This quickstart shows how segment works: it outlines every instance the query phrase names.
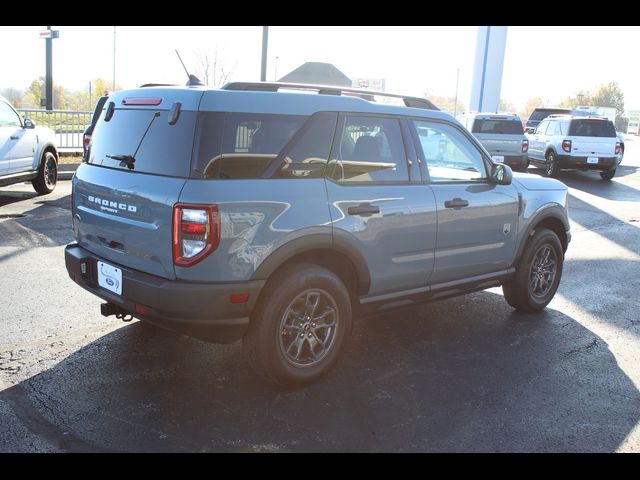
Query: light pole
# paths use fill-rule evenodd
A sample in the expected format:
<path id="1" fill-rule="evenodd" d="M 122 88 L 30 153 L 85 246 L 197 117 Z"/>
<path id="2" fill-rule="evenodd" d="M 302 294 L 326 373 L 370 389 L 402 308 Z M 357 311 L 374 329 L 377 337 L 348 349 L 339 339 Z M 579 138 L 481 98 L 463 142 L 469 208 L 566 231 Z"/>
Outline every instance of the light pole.
<path id="1" fill-rule="evenodd" d="M 116 26 L 114 26 L 113 29 L 113 70 L 112 89 L 112 93 L 115 92 L 116 86 L 115 80 L 116 62 Z"/>
<path id="2" fill-rule="evenodd" d="M 261 81 L 266 81 L 267 59 L 268 32 L 268 26 L 263 26 L 262 47 L 261 75 L 260 78 Z"/>
<path id="3" fill-rule="evenodd" d="M 275 59 L 274 77 L 274 81 L 277 81 L 277 65 L 279 57 L 280 56 L 276 56 Z"/>

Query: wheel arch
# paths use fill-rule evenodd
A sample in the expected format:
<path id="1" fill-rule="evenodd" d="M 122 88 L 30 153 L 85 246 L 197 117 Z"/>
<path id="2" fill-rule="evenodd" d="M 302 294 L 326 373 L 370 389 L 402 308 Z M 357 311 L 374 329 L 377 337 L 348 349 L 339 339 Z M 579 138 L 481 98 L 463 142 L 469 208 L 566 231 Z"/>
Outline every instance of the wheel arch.
<path id="1" fill-rule="evenodd" d="M 267 280 L 279 271 L 295 263 L 312 263 L 329 269 L 339 276 L 348 288 L 357 295 L 364 295 L 369 292 L 370 282 L 370 274 L 366 261 L 360 252 L 347 240 L 339 236 L 332 237 L 331 234 L 312 234 L 292 240 L 274 251 L 263 261 L 253 274 L 252 279 Z"/>
<path id="2" fill-rule="evenodd" d="M 564 214 L 564 210 L 559 206 L 550 206 L 538 213 L 534 218 L 529 221 L 529 225 L 526 230 L 523 236 L 513 263 L 514 266 L 520 258 L 526 245 L 537 229 L 542 228 L 547 228 L 555 233 L 558 237 L 561 243 L 564 253 L 568 249 L 569 237 L 567 233 L 569 230 L 569 224 Z"/>

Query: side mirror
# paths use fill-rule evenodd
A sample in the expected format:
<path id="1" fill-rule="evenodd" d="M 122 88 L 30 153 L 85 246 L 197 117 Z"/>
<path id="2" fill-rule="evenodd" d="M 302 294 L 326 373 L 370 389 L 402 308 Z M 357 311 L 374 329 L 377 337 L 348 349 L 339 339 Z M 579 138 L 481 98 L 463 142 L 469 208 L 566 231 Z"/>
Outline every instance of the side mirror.
<path id="1" fill-rule="evenodd" d="M 31 129 L 35 128 L 35 124 L 30 118 L 27 118 L 23 119 L 23 124 L 25 129 Z"/>
<path id="2" fill-rule="evenodd" d="M 508 185 L 512 183 L 513 174 L 511 169 L 509 166 L 502 164 L 493 164 L 491 171 L 491 179 L 493 183 L 501 185 Z"/>
<path id="3" fill-rule="evenodd" d="M 531 134 L 535 133 L 536 128 L 534 127 L 528 127 L 527 129 L 527 133 L 531 133 Z"/>

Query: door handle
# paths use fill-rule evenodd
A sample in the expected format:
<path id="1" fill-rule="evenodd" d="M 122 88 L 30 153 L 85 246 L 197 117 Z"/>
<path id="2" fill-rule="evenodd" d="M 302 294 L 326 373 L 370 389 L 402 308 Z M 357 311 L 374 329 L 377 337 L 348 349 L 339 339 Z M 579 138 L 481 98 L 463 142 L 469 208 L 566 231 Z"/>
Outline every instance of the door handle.
<path id="1" fill-rule="evenodd" d="M 349 215 L 356 215 L 366 217 L 370 216 L 374 214 L 380 213 L 380 210 L 378 206 L 373 205 L 366 203 L 362 203 L 356 206 L 352 206 L 347 209 Z"/>
<path id="2" fill-rule="evenodd" d="M 460 198 L 453 198 L 455 199 L 445 201 L 444 204 L 445 208 L 451 208 L 458 209 L 463 207 L 467 207 L 470 203 L 468 201 Z"/>
<path id="3" fill-rule="evenodd" d="M 18 136 L 10 136 L 11 141 L 12 140 L 17 140 L 21 138 Z"/>

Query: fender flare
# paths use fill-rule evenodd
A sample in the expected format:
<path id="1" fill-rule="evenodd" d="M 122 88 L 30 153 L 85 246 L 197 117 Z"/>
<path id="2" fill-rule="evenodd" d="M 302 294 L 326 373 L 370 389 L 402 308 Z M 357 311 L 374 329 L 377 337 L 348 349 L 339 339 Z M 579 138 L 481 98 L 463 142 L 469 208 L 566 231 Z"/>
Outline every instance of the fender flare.
<path id="1" fill-rule="evenodd" d="M 519 260 L 530 236 L 540 222 L 546 219 L 551 218 L 558 220 L 561 222 L 564 228 L 565 232 L 568 232 L 570 228 L 568 221 L 565 217 L 565 213 L 563 208 L 559 205 L 555 204 L 546 207 L 534 214 L 534 215 L 528 222 L 528 226 L 524 234 L 521 238 L 520 244 L 517 250 L 513 265 L 515 265 Z"/>

